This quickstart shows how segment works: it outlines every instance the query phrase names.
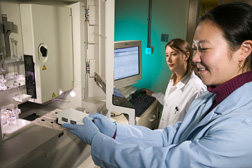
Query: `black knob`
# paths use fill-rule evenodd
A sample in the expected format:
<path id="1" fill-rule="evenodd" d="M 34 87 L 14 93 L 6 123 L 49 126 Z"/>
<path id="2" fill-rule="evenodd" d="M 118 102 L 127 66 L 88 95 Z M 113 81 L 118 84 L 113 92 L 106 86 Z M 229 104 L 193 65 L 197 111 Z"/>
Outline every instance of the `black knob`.
<path id="1" fill-rule="evenodd" d="M 43 57 L 47 57 L 47 52 L 48 50 L 43 46 L 40 47 L 40 52 L 41 52 Z"/>

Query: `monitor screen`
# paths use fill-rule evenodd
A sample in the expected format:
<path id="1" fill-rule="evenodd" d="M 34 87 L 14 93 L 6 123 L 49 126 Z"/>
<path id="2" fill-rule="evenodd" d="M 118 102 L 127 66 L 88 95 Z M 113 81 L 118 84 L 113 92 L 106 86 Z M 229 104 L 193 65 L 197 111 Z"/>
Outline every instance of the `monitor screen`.
<path id="1" fill-rule="evenodd" d="M 115 42 L 114 55 L 114 82 L 115 86 L 119 88 L 122 87 L 129 86 L 135 83 L 142 78 L 142 69 L 141 58 L 142 54 L 141 53 L 141 41 L 121 41 L 119 42 Z"/>
<path id="2" fill-rule="evenodd" d="M 138 46 L 134 46 L 136 47 L 131 47 L 115 49 L 114 52 L 114 80 L 116 80 L 132 76 L 137 75 L 140 73 L 138 50 Z"/>

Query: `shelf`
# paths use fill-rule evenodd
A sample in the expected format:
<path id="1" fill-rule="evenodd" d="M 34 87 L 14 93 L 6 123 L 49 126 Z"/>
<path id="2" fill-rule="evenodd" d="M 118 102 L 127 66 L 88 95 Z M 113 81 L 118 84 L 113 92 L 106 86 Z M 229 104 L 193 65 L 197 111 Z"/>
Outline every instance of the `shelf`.
<path id="1" fill-rule="evenodd" d="M 3 65 L 9 64 L 13 64 L 14 63 L 19 64 L 23 63 L 23 60 L 22 59 L 18 57 L 13 57 L 15 58 L 7 58 L 3 60 L 0 61 L 0 64 L 5 64 Z"/>

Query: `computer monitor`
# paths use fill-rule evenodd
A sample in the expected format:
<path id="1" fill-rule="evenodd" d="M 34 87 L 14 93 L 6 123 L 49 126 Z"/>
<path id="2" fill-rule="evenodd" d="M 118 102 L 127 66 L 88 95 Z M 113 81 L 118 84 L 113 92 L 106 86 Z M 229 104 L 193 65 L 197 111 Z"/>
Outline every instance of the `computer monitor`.
<path id="1" fill-rule="evenodd" d="M 138 80 L 142 79 L 142 50 L 141 41 L 131 40 L 133 41 L 118 41 L 114 43 L 114 86 L 120 90 L 124 89 L 128 88 L 127 89 L 131 88 L 132 89 L 131 85 L 137 83 Z"/>

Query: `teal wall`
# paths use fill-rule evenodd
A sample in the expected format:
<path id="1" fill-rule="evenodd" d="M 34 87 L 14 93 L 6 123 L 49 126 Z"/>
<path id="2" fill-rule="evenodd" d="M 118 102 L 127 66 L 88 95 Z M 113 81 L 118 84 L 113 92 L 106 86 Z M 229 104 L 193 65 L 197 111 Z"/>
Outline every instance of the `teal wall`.
<path id="1" fill-rule="evenodd" d="M 143 75 L 141 80 L 135 85 L 138 89 L 142 88 L 146 88 L 151 90 L 155 92 L 160 91 L 164 93 L 168 83 L 171 73 L 166 63 L 165 56 L 165 48 L 166 42 L 161 42 L 161 34 L 169 34 L 169 40 L 175 38 L 179 38 L 186 39 L 186 35 L 188 11 L 188 7 L 189 3 L 188 0 L 152 0 L 152 23 L 151 40 L 151 44 L 154 48 L 154 53 L 150 55 L 145 54 L 145 47 L 147 46 L 148 24 L 148 6 L 149 0 L 115 0 L 115 41 L 130 40 L 142 40 L 142 71 Z"/>

